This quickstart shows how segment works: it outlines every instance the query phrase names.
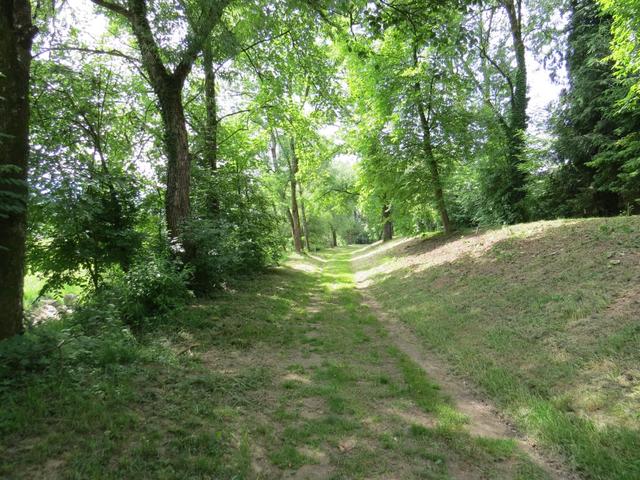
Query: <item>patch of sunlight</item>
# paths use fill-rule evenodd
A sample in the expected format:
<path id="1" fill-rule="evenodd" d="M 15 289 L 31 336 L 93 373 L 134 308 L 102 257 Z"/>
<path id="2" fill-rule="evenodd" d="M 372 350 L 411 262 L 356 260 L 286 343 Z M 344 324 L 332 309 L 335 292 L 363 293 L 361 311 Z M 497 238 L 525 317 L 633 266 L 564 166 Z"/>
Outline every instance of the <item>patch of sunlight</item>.
<path id="1" fill-rule="evenodd" d="M 579 415 L 590 419 L 598 426 L 602 428 L 607 426 L 626 425 L 630 427 L 637 425 L 637 413 L 640 406 L 640 371 L 633 365 L 621 366 L 617 361 L 607 358 L 600 358 L 585 365 L 576 376 L 571 388 L 565 392 L 573 410 Z"/>
<path id="2" fill-rule="evenodd" d="M 455 261 L 462 257 L 481 257 L 497 243 L 513 237 L 526 238 L 537 236 L 552 228 L 556 228 L 568 223 L 564 220 L 557 221 L 544 221 L 517 225 L 464 236 L 422 253 L 394 257 L 391 261 L 379 264 L 371 268 L 357 271 L 355 278 L 357 283 L 363 287 L 368 287 L 376 276 L 390 274 L 402 269 L 410 269 L 415 272 L 420 272 L 436 266 Z M 353 259 L 354 264 L 369 257 L 378 256 L 390 249 L 411 242 L 419 242 L 421 237 L 411 237 L 395 242 L 390 242 L 377 249 Z"/>
<path id="3" fill-rule="evenodd" d="M 291 268 L 295 270 L 302 271 L 308 273 L 316 273 L 320 271 L 320 268 L 311 264 L 305 262 L 293 261 L 289 261 L 286 265 Z"/>
<path id="4" fill-rule="evenodd" d="M 352 255 L 357 255 L 372 249 L 374 249 L 383 243 L 381 240 L 368 244 L 365 245 L 360 248 L 358 248 L 352 252 Z"/>
<path id="5" fill-rule="evenodd" d="M 379 255 L 384 252 L 396 247 L 412 241 L 415 237 L 405 237 L 407 238 L 402 238 L 383 243 L 384 242 L 379 241 L 360 249 L 353 252 L 354 257 L 352 259 L 355 263 L 371 257 Z M 368 250 L 372 250 L 367 253 L 361 255 L 357 255 Z"/>
<path id="6" fill-rule="evenodd" d="M 327 263 L 328 261 L 328 260 L 318 256 L 308 253 L 307 256 L 312 259 L 322 263 Z"/>
<path id="7" fill-rule="evenodd" d="M 339 281 L 328 281 L 322 283 L 321 286 L 329 291 L 333 292 L 342 289 L 347 289 L 351 287 L 349 285 Z"/>
<path id="8" fill-rule="evenodd" d="M 306 376 L 295 373 L 288 373 L 282 378 L 286 382 L 297 382 L 305 384 L 310 384 L 311 380 L 307 377 Z"/>

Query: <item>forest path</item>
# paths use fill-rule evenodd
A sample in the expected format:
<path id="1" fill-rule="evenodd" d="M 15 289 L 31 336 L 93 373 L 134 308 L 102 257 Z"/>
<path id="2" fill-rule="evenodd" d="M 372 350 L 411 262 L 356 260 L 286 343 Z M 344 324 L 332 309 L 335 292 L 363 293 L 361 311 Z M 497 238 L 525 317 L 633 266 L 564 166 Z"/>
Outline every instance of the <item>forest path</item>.
<path id="1" fill-rule="evenodd" d="M 46 382 L 35 383 L 15 394 L 0 416 L 0 459 L 0 478 L 25 479 L 102 478 L 161 478 L 165 479 L 202 478 L 263 480 L 284 479 L 311 480 L 366 479 L 394 480 L 431 479 L 481 480 L 498 479 L 541 480 L 560 477 L 548 474 L 518 444 L 518 439 L 507 431 L 480 430 L 475 417 L 456 404 L 460 396 L 440 387 L 425 372 L 422 359 L 392 332 L 381 312 L 368 307 L 355 283 L 351 260 L 356 248 L 346 247 L 307 256 L 293 256 L 282 266 L 257 277 L 242 279 L 210 301 L 203 300 L 174 313 L 167 321 L 136 341 L 117 345 L 125 360 L 113 362 L 112 348 L 103 368 L 54 369 Z"/>
<path id="2" fill-rule="evenodd" d="M 436 383 L 444 394 L 452 400 L 457 410 L 467 417 L 466 429 L 472 436 L 500 439 L 512 439 L 522 451 L 552 479 L 561 480 L 578 480 L 579 476 L 566 467 L 562 459 L 541 451 L 533 441 L 519 432 L 499 411 L 492 403 L 473 388 L 468 382 L 452 373 L 452 369 L 438 356 L 424 348 L 418 338 L 410 328 L 388 313 L 367 290 L 365 282 L 358 281 L 356 285 L 365 303 L 382 323 L 392 342 L 398 348 L 423 370 L 430 380 Z"/>

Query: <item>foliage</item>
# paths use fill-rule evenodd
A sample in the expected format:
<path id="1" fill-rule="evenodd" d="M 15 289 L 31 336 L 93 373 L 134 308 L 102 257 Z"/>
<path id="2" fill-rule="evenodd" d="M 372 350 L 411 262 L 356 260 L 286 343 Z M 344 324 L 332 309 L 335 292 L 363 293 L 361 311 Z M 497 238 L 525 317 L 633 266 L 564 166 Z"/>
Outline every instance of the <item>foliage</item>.
<path id="1" fill-rule="evenodd" d="M 554 161 L 546 179 L 546 193 L 543 199 L 544 207 L 540 209 L 540 216 L 612 215 L 625 211 L 634 211 L 639 208 L 640 188 L 638 181 L 638 157 L 640 150 L 637 131 L 640 126 L 640 113 L 631 110 L 621 111 L 616 105 L 625 95 L 625 86 L 615 78 L 611 62 L 606 59 L 609 50 L 611 19 L 608 15 L 599 13 L 597 3 L 592 0 L 581 0 L 573 3 L 567 60 L 570 87 L 563 94 L 553 121 L 554 130 L 557 136 Z"/>
<path id="2" fill-rule="evenodd" d="M 640 29 L 640 2 L 636 0 L 599 0 L 606 13 L 612 16 L 611 33 L 612 33 L 611 46 L 612 51 L 611 56 L 615 63 L 618 75 L 625 80 L 625 84 L 629 86 L 628 94 L 624 100 L 633 104 L 640 98 L 640 82 L 638 78 L 640 74 L 640 45 L 637 33 Z M 635 108 L 632 104 L 631 108 Z"/>
<path id="3" fill-rule="evenodd" d="M 128 324 L 139 326 L 146 320 L 163 315 L 183 305 L 193 298 L 193 294 L 188 288 L 189 281 L 193 271 L 180 265 L 166 252 L 146 252 L 145 256 L 137 258 L 125 274 L 116 274 L 103 291 L 96 296 L 96 305 L 99 309 L 105 304 L 114 306 L 119 317 Z"/>
<path id="4" fill-rule="evenodd" d="M 136 192 L 130 178 L 98 175 L 80 187 L 80 191 L 74 192 L 69 185 L 62 186 L 54 195 L 49 195 L 47 202 L 36 215 L 47 215 L 49 223 L 34 236 L 29 253 L 30 267 L 48 277 L 43 292 L 57 289 L 64 285 L 81 281 L 84 274 L 88 273 L 93 288 L 99 288 L 103 275 L 111 266 L 116 265 L 127 270 L 140 244 L 141 234 L 135 230 L 137 214 L 134 201 Z"/>
<path id="5" fill-rule="evenodd" d="M 213 219 L 205 218 L 191 220 L 185 227 L 185 241 L 198 245 L 195 254 L 188 262 L 195 270 L 194 287 L 198 293 L 207 293 L 222 286 L 227 282 L 238 276 L 258 272 L 277 263 L 284 252 L 284 241 L 275 227 L 276 219 L 270 212 L 256 208 L 250 209 L 237 210 L 242 218 L 235 218 L 228 216 Z"/>
<path id="6" fill-rule="evenodd" d="M 47 61 L 36 64 L 34 71 L 34 93 L 39 99 L 34 106 L 35 125 L 32 130 L 34 152 L 31 170 L 30 237 L 29 266 L 47 277 L 46 290 L 57 289 L 66 284 L 90 281 L 92 288 L 98 288 L 105 272 L 115 264 L 126 270 L 141 241 L 142 233 L 137 230 L 139 211 L 138 203 L 141 181 L 131 159 L 136 147 L 133 143 L 132 130 L 139 124 L 135 111 L 124 114 L 122 110 L 136 98 L 126 98 L 130 85 L 103 64 L 88 63 L 83 65 L 81 75 L 69 67 Z M 61 58 L 61 63 L 70 60 Z M 49 128 L 54 123 L 57 129 Z"/>

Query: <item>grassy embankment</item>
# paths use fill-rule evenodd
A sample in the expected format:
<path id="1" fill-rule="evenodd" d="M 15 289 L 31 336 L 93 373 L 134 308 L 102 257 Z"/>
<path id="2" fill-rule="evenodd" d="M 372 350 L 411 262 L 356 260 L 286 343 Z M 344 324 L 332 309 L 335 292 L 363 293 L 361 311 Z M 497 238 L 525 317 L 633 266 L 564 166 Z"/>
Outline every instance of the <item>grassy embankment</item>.
<path id="1" fill-rule="evenodd" d="M 382 306 L 413 329 L 426 347 L 441 354 L 460 375 L 471 379 L 524 429 L 549 448 L 561 451 L 587 479 L 639 479 L 640 471 L 640 217 L 621 218 L 541 222 L 484 232 L 399 240 L 359 252 L 354 259 L 359 277 Z"/>

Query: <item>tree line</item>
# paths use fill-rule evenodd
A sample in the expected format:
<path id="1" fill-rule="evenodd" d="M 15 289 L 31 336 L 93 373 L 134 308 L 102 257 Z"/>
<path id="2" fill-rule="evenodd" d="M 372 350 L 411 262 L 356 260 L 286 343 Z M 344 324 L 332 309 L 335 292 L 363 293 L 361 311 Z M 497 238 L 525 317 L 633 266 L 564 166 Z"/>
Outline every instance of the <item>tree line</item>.
<path id="1" fill-rule="evenodd" d="M 23 280 L 28 271 L 45 279 L 43 295 L 73 283 L 85 286 L 86 301 L 117 306 L 117 317 L 134 326 L 198 295 L 208 295 L 234 279 L 279 263 L 288 245 L 298 253 L 345 243 L 363 243 L 437 229 L 448 233 L 467 226 L 507 224 L 546 218 L 637 213 L 640 199 L 640 123 L 637 36 L 640 6 L 637 0 L 446 0 L 352 0 L 202 1 L 95 0 L 54 4 L 15 0 L 0 5 L 0 305 L 0 338 L 12 337 L 24 329 Z M 529 109 L 531 57 L 566 79 L 566 87 L 547 117 Z"/>

